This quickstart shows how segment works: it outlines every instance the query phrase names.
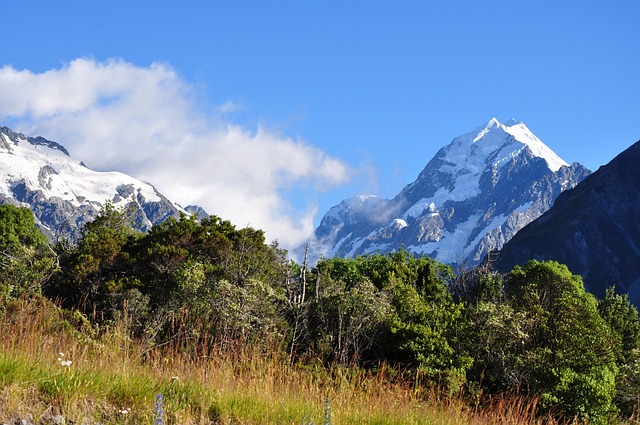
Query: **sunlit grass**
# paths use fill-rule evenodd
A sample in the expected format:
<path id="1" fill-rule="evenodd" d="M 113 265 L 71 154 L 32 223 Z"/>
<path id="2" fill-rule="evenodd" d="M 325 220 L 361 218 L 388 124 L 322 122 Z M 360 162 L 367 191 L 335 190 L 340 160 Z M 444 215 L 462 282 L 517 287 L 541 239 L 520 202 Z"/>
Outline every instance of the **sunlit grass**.
<path id="1" fill-rule="evenodd" d="M 8 306 L 0 321 L 0 421 L 23 417 L 38 418 L 47 413 L 55 412 L 78 422 L 82 420 L 107 424 L 153 424 L 158 395 L 162 395 L 163 420 L 168 424 L 324 424 L 329 406 L 332 425 L 375 424 L 511 424 L 542 423 L 535 416 L 535 402 L 516 397 L 497 398 L 486 410 L 475 409 L 458 398 L 443 397 L 436 391 L 427 391 L 408 384 L 401 374 L 390 374 L 383 365 L 374 373 L 356 368 L 335 367 L 328 369 L 319 364 L 291 365 L 281 350 L 270 350 L 238 345 L 231 348 L 206 347 L 207 356 L 183 355 L 169 345 L 153 349 L 144 346 L 141 341 L 131 340 L 123 324 L 101 332 L 90 328 L 78 330 L 65 321 L 63 312 L 45 300 L 34 302 L 17 302 Z"/>

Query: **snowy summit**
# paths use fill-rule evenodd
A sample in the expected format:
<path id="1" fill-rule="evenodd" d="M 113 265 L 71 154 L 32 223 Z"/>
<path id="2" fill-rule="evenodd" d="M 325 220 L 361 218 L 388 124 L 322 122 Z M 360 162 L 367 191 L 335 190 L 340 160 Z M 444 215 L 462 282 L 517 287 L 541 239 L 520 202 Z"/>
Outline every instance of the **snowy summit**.
<path id="1" fill-rule="evenodd" d="M 403 247 L 416 254 L 428 255 L 448 264 L 477 264 L 492 250 L 501 248 L 518 230 L 546 211 L 560 192 L 575 185 L 590 173 L 578 163 L 570 166 L 533 134 L 524 123 L 514 120 L 503 123 L 493 118 L 485 124 L 468 133 L 459 136 L 438 151 L 413 183 L 406 186 L 393 200 L 366 198 L 367 202 L 354 202 L 355 197 L 336 206 L 324 217 L 315 233 L 314 247 L 317 255 L 348 257 L 361 254 L 390 252 Z"/>
<path id="2" fill-rule="evenodd" d="M 512 119 L 503 124 L 499 122 L 496 118 L 491 118 L 486 125 L 482 126 L 471 132 L 457 137 L 450 146 L 467 143 L 478 145 L 482 153 L 494 154 L 497 159 L 496 166 L 501 160 L 505 160 L 518 154 L 525 146 L 530 149 L 534 156 L 542 158 L 546 161 L 550 170 L 555 172 L 562 166 L 569 165 L 556 154 L 530 131 L 525 124 L 520 121 Z M 510 138 L 506 135 L 510 135 L 513 139 Z M 475 157 L 478 154 L 473 152 Z"/>

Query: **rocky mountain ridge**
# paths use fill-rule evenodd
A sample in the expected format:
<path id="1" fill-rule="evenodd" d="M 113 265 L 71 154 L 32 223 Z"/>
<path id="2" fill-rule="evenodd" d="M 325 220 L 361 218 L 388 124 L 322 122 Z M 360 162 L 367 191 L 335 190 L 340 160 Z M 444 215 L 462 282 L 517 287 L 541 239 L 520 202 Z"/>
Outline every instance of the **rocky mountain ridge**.
<path id="1" fill-rule="evenodd" d="M 343 201 L 325 214 L 310 243 L 312 256 L 335 256 L 348 257 L 371 253 L 387 253 L 404 247 L 412 253 L 427 255 L 445 263 L 472 266 L 482 261 L 488 252 L 499 249 L 519 230 L 549 209 L 557 196 L 563 191 L 573 187 L 591 172 L 578 163 L 569 165 L 544 144 L 521 122 L 511 120 L 503 124 L 494 118 L 482 126 L 456 138 L 437 152 L 412 184 L 408 184 L 394 199 L 383 199 L 373 196 L 358 196 Z"/>
<path id="2" fill-rule="evenodd" d="M 100 172 L 91 170 L 81 162 L 72 158 L 67 150 L 60 144 L 41 137 L 29 137 L 5 127 L 0 127 L 0 203 L 8 203 L 29 208 L 33 211 L 37 224 L 49 238 L 65 237 L 74 240 L 80 235 L 80 228 L 95 217 L 105 203 L 109 202 L 120 208 L 128 208 L 131 212 L 134 225 L 143 232 L 172 216 L 177 217 L 182 213 L 189 214 L 194 213 L 201 214 L 205 213 L 194 206 L 184 208 L 169 200 L 156 190 L 154 186 L 119 172 Z"/>

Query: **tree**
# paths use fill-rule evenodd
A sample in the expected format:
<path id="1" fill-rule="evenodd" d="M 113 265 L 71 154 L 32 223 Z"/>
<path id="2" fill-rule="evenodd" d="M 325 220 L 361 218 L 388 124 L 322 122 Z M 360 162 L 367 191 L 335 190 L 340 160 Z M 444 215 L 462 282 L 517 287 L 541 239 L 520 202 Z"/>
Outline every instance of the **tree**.
<path id="1" fill-rule="evenodd" d="M 129 272 L 142 282 L 141 291 L 150 297 L 153 319 L 147 332 L 155 338 L 166 339 L 175 336 L 176 329 L 189 329 L 197 334 L 212 336 L 225 341 L 235 341 L 242 338 L 265 341 L 269 338 L 284 339 L 279 334 L 282 319 L 276 307 L 283 302 L 287 262 L 284 253 L 276 244 L 266 245 L 263 232 L 251 228 L 237 229 L 229 222 L 213 216 L 201 221 L 194 216 L 190 217 L 183 215 L 178 219 L 170 218 L 156 226 L 147 234 L 127 244 L 126 250 L 130 257 Z"/>
<path id="2" fill-rule="evenodd" d="M 627 294 L 616 294 L 614 288 L 610 287 L 606 290 L 604 298 L 599 302 L 598 307 L 600 314 L 611 328 L 619 343 L 619 350 L 617 354 L 617 364 L 619 368 L 619 372 L 616 378 L 616 396 L 614 400 L 622 415 L 629 417 L 636 413 L 640 404 L 640 319 L 636 307 L 631 304 Z"/>
<path id="3" fill-rule="evenodd" d="M 543 262 L 533 260 L 521 267 L 517 266 L 505 276 L 507 301 L 516 313 L 522 315 L 522 330 L 525 336 L 520 342 L 520 348 L 511 344 L 501 348 L 518 352 L 519 367 L 526 379 L 523 383 L 531 392 L 541 394 L 543 405 L 549 408 L 560 408 L 564 414 L 570 417 L 577 416 L 595 423 L 602 423 L 614 411 L 612 403 L 615 393 L 615 379 L 618 369 L 616 365 L 616 340 L 609 327 L 599 314 L 595 297 L 585 291 L 581 278 L 571 273 L 566 266 L 553 261 Z"/>
<path id="4" fill-rule="evenodd" d="M 30 209 L 18 207 L 8 204 L 2 204 L 0 208 L 0 297 L 14 298 L 25 295 L 39 294 L 45 281 L 54 273 L 58 265 L 58 257 L 51 248 L 47 239 L 39 230 L 34 223 L 34 217 Z"/>
<path id="5" fill-rule="evenodd" d="M 125 248 L 126 244 L 132 239 L 142 235 L 133 229 L 127 211 L 118 209 L 112 204 L 107 202 L 93 221 L 85 225 L 81 232 L 81 236 L 76 246 L 61 246 L 61 272 L 47 289 L 48 296 L 54 299 L 59 298 L 66 307 L 79 307 L 89 313 L 108 314 L 108 295 L 122 292 L 138 286 L 139 282 L 127 273 L 129 255 Z"/>
<path id="6" fill-rule="evenodd" d="M 468 305 L 474 305 L 483 302 L 499 302 L 503 300 L 504 292 L 504 287 L 503 276 L 492 269 L 490 263 L 485 263 L 471 269 L 463 269 L 458 272 L 456 277 L 453 282 L 452 291 L 456 298 L 464 302 Z"/>
<path id="7" fill-rule="evenodd" d="M 427 257 L 416 258 L 405 249 L 388 255 L 367 255 L 349 259 L 336 258 L 321 260 L 313 272 L 311 281 L 320 287 L 320 298 L 317 308 L 311 308 L 311 313 L 315 320 L 309 320 L 312 329 L 322 330 L 316 334 L 315 340 L 328 336 L 333 343 L 332 350 L 344 362 L 345 348 L 350 345 L 365 347 L 363 358 L 371 360 L 382 359 L 420 369 L 423 375 L 433 383 L 440 384 L 456 392 L 464 381 L 470 359 L 456 350 L 458 329 L 462 324 L 462 304 L 454 302 L 448 290 L 448 283 L 454 278 L 451 268 Z"/>
<path id="8" fill-rule="evenodd" d="M 390 308 L 387 294 L 377 289 L 367 278 L 355 276 L 350 264 L 355 260 L 334 259 L 336 260 L 324 260 L 316 267 L 317 281 L 320 286 L 318 298 L 310 303 L 307 312 L 311 316 L 307 321 L 312 329 L 313 345 L 320 349 L 319 355 L 344 364 L 361 359 L 374 344 L 378 343 L 383 328 L 387 320 Z M 337 264 L 339 271 L 335 269 L 331 272 L 326 271 Z M 341 277 L 348 277 L 348 283 Z"/>
<path id="9" fill-rule="evenodd" d="M 630 302 L 628 298 L 628 294 L 615 294 L 615 288 L 611 287 L 606 290 L 604 298 L 599 302 L 598 307 L 599 313 L 619 338 L 621 342 L 619 355 L 621 362 L 629 361 L 630 356 L 640 348 L 640 320 L 638 316 L 638 310 Z"/>
<path id="10" fill-rule="evenodd" d="M 463 306 L 453 301 L 442 282 L 430 280 L 426 287 L 432 290 L 424 291 L 425 286 L 398 281 L 393 282 L 389 288 L 393 310 L 390 330 L 391 334 L 389 352 L 390 358 L 420 369 L 429 380 L 444 386 L 455 393 L 465 381 L 466 371 L 472 362 L 470 358 L 456 350 L 458 329 L 462 326 L 462 318 Z"/>

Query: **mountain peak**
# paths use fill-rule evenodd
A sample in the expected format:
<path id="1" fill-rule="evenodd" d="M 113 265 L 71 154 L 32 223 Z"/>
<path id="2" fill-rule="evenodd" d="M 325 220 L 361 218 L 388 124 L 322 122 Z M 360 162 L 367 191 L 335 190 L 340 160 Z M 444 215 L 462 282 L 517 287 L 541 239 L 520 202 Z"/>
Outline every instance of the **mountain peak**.
<path id="1" fill-rule="evenodd" d="M 523 122 L 515 119 L 516 118 L 512 118 L 503 124 L 507 127 L 511 127 L 515 125 L 523 124 Z"/>
<path id="2" fill-rule="evenodd" d="M 4 126 L 0 126 L 0 134 L 10 142 L 14 145 L 18 145 L 25 141 L 34 147 L 42 146 L 53 150 L 57 150 L 61 152 L 67 156 L 69 156 L 69 152 L 60 144 L 56 142 L 48 140 L 43 137 L 39 136 L 35 137 L 28 137 L 21 133 L 15 132 L 9 128 Z"/>
<path id="3" fill-rule="evenodd" d="M 532 133 L 526 125 L 523 122 L 512 119 L 508 121 L 508 125 L 504 123 L 503 127 L 507 133 L 514 137 L 517 141 L 525 144 L 530 149 L 534 156 L 542 158 L 546 161 L 548 166 L 551 171 L 557 171 L 563 166 L 568 166 L 569 164 L 561 158 L 552 150 Z"/>
<path id="4" fill-rule="evenodd" d="M 562 168 L 566 163 L 541 142 L 522 122 L 512 119 L 503 124 L 495 117 L 471 132 L 458 136 L 449 144 L 441 148 L 427 164 L 415 181 L 407 185 L 397 196 L 390 200 L 367 197 L 353 197 L 332 208 L 323 218 L 315 233 L 314 250 L 323 255 L 351 256 L 379 252 L 390 252 L 402 246 L 416 255 L 423 254 L 450 264 L 477 264 L 489 251 L 501 247 L 515 232 L 547 210 L 553 200 L 563 190 L 574 186 L 590 172 L 580 165 Z"/>
<path id="5" fill-rule="evenodd" d="M 507 121 L 503 123 L 499 121 L 496 117 L 493 117 L 484 125 L 478 128 L 478 130 L 483 129 L 499 128 L 510 127 L 521 124 L 523 124 L 523 122 L 514 118 L 512 118 Z"/>
<path id="6" fill-rule="evenodd" d="M 81 162 L 70 157 L 65 148 L 59 144 L 41 137 L 29 137 L 5 127 L 0 128 L 0 204 L 7 203 L 30 207 L 34 213 L 36 222 L 48 237 L 65 237 L 74 240 L 79 236 L 82 226 L 96 216 L 102 206 L 109 202 L 119 208 L 132 208 L 134 225 L 138 229 L 145 231 L 170 216 L 178 217 L 184 210 L 163 196 L 151 185 L 126 174 L 115 172 L 100 172 L 89 169 Z"/>
<path id="7" fill-rule="evenodd" d="M 492 156 L 495 165 L 499 165 L 506 160 L 513 157 L 524 147 L 528 147 L 532 154 L 545 160 L 550 170 L 554 172 L 565 166 L 569 165 L 532 133 L 524 123 L 513 118 L 503 124 L 494 117 L 485 124 L 468 133 L 456 137 L 446 149 L 459 160 L 466 157 L 483 155 L 487 158 Z M 451 162 L 461 164 L 458 160 Z M 468 154 L 472 151 L 473 155 Z"/>

